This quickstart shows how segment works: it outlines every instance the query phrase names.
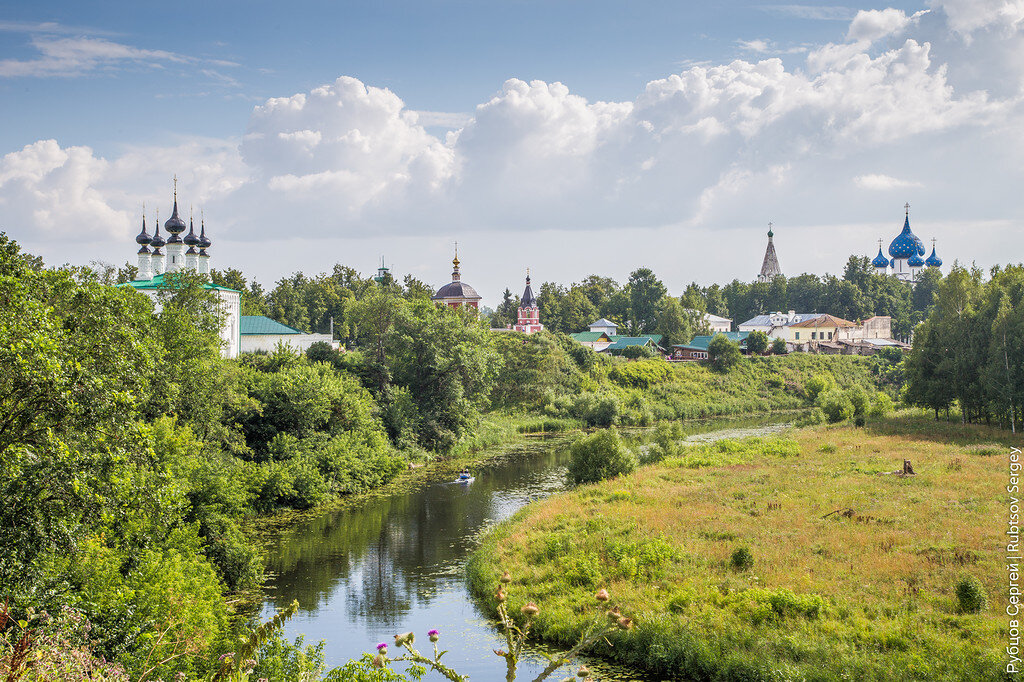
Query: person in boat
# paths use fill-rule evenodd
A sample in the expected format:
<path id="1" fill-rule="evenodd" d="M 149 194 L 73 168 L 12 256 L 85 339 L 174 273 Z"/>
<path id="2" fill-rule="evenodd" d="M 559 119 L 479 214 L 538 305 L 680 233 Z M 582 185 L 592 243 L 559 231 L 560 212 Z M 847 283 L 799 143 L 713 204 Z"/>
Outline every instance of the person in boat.
<path id="1" fill-rule="evenodd" d="M 465 480 L 471 478 L 471 475 L 468 469 L 469 468 L 467 468 L 462 470 L 462 471 L 459 475 L 459 479 L 461 480 Z"/>

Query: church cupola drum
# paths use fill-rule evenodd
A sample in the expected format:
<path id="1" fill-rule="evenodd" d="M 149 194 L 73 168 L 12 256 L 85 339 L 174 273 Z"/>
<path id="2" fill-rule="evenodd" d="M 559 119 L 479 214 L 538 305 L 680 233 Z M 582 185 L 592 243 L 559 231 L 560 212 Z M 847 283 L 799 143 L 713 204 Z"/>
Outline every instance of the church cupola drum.
<path id="1" fill-rule="evenodd" d="M 783 275 L 777 256 L 773 240 L 774 235 L 772 223 L 769 223 L 768 242 L 760 273 L 757 278 L 758 282 L 770 282 L 777 276 Z"/>
<path id="2" fill-rule="evenodd" d="M 461 280 L 460 263 L 456 244 L 455 256 L 453 262 L 452 282 L 440 288 L 432 298 L 438 306 L 443 305 L 454 308 L 467 307 L 478 310 L 481 297 L 474 288 Z"/>
<path id="3" fill-rule="evenodd" d="M 539 321 L 539 308 L 537 299 L 532 290 L 529 272 L 527 270 L 526 284 L 518 312 L 518 319 L 517 324 L 512 328 L 516 331 L 529 334 L 543 330 L 543 326 Z"/>

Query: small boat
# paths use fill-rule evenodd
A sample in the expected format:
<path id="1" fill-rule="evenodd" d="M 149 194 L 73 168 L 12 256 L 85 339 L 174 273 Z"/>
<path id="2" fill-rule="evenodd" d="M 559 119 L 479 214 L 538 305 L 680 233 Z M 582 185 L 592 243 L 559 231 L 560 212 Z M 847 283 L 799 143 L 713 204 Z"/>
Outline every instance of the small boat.
<path id="1" fill-rule="evenodd" d="M 468 484 L 474 481 L 475 477 L 471 475 L 468 469 L 464 469 L 458 476 L 454 483 L 464 483 Z"/>

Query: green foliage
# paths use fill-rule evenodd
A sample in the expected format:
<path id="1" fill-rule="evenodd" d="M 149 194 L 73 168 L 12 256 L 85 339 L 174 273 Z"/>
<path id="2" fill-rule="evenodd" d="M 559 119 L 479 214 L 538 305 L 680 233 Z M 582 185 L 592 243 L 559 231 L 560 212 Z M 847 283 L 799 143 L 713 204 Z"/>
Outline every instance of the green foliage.
<path id="1" fill-rule="evenodd" d="M 835 389 L 831 389 L 819 394 L 817 400 L 817 404 L 830 424 L 844 421 L 854 416 L 855 412 L 855 407 L 848 393 Z"/>
<path id="2" fill-rule="evenodd" d="M 771 353 L 774 355 L 783 355 L 787 354 L 787 349 L 786 344 L 784 340 L 780 338 L 775 338 L 772 343 L 771 348 Z"/>
<path id="3" fill-rule="evenodd" d="M 891 398 L 884 393 L 879 392 L 874 395 L 868 414 L 874 418 L 881 418 L 890 415 L 893 411 L 893 402 Z"/>
<path id="4" fill-rule="evenodd" d="M 820 394 L 832 390 L 835 386 L 835 382 L 831 376 L 827 375 L 816 374 L 809 379 L 804 386 L 805 393 L 810 401 L 816 402 Z"/>
<path id="5" fill-rule="evenodd" d="M 753 567 L 754 561 L 753 557 L 750 551 L 747 547 L 737 547 L 730 556 L 730 566 L 737 571 L 746 571 Z"/>
<path id="6" fill-rule="evenodd" d="M 957 582 L 955 590 L 959 608 L 964 613 L 978 613 L 982 611 L 987 607 L 988 601 L 988 596 L 981 582 L 974 575 L 966 575 Z"/>
<path id="7" fill-rule="evenodd" d="M 752 331 L 747 338 L 747 349 L 749 353 L 756 355 L 761 355 L 767 352 L 769 348 L 769 338 L 766 333 L 759 331 Z M 782 339 L 776 339 L 777 342 Z"/>
<path id="8" fill-rule="evenodd" d="M 739 346 L 723 335 L 720 334 L 713 337 L 708 346 L 708 353 L 710 362 L 713 368 L 721 372 L 727 371 L 739 362 L 741 358 L 741 354 Z"/>
<path id="9" fill-rule="evenodd" d="M 571 448 L 571 457 L 568 467 L 568 476 L 570 481 L 575 484 L 590 483 L 630 473 L 637 468 L 637 457 L 626 448 L 617 431 L 613 429 L 606 429 L 580 439 Z"/>
<path id="10" fill-rule="evenodd" d="M 994 268 L 989 282 L 982 282 L 982 272 L 956 266 L 945 279 L 935 284 L 931 312 L 915 333 L 913 347 L 905 360 L 906 389 L 905 398 L 907 402 L 934 410 L 936 416 L 954 406 L 959 408 L 961 419 L 966 422 L 995 420 L 1012 429 L 1021 420 L 1021 407 L 1024 403 L 1024 300 L 1024 265 Z"/>
<path id="11" fill-rule="evenodd" d="M 622 386 L 629 388 L 647 388 L 668 379 L 671 373 L 668 363 L 662 360 L 647 360 L 616 365 L 608 374 L 609 379 Z"/>

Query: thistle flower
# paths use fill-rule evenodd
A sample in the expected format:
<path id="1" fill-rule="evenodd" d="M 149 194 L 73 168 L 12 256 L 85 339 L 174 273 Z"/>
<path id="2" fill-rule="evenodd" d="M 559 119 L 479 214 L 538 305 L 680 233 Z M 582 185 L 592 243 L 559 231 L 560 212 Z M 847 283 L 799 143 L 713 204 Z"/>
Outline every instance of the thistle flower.
<path id="1" fill-rule="evenodd" d="M 396 646 L 401 647 L 406 645 L 406 643 L 410 644 L 414 644 L 414 637 L 415 637 L 413 632 L 409 632 L 399 635 L 394 635 L 395 643 Z"/>
<path id="2" fill-rule="evenodd" d="M 505 657 L 507 654 L 504 650 L 500 649 L 496 650 L 492 650 L 495 654 L 501 657 Z"/>
<path id="3" fill-rule="evenodd" d="M 539 607 L 532 601 L 520 608 L 522 613 L 528 616 L 536 616 L 539 612 Z"/>
<path id="4" fill-rule="evenodd" d="M 506 569 L 502 574 L 500 578 L 500 582 L 505 583 L 510 583 L 512 580 L 510 573 Z"/>
<path id="5" fill-rule="evenodd" d="M 601 602 L 605 602 L 609 600 L 610 596 L 606 589 L 602 588 L 594 595 L 596 599 Z"/>
<path id="6" fill-rule="evenodd" d="M 387 651 L 387 644 L 384 642 L 382 642 L 378 644 L 377 643 L 376 648 L 379 654 L 386 655 Z"/>
<path id="7" fill-rule="evenodd" d="M 633 622 L 632 618 L 626 617 L 620 617 L 617 622 L 618 627 L 623 630 L 627 630 L 631 629 Z"/>
<path id="8" fill-rule="evenodd" d="M 606 613 L 608 620 L 612 623 L 617 623 L 622 614 L 617 606 L 611 609 Z"/>
<path id="9" fill-rule="evenodd" d="M 384 657 L 379 652 L 372 660 L 372 666 L 376 668 L 384 668 Z"/>
<path id="10" fill-rule="evenodd" d="M 439 639 L 439 630 L 435 629 L 431 629 L 428 633 L 428 637 L 431 642 L 437 642 Z"/>
<path id="11" fill-rule="evenodd" d="M 506 601 L 506 596 L 500 585 L 496 591 L 494 595 L 495 599 L 500 603 Z"/>

